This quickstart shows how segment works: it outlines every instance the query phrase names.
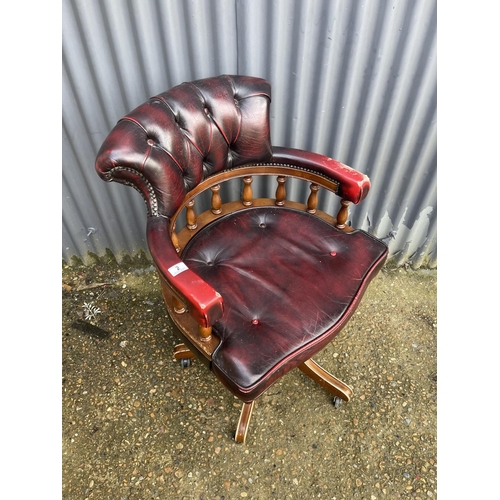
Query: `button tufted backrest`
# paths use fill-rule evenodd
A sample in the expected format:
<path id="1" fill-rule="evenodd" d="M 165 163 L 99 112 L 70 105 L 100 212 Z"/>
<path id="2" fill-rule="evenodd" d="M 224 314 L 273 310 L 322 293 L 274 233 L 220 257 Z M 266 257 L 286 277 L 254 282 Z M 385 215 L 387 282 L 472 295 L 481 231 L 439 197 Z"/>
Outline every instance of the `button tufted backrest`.
<path id="1" fill-rule="evenodd" d="M 269 120 L 269 108 L 271 93 L 269 82 L 256 77 L 220 75 L 221 76 L 183 83 L 148 100 L 120 120 L 107 137 L 99 150 L 95 166 L 99 175 L 106 181 L 115 181 L 132 186 L 141 192 L 148 208 L 148 215 L 171 217 L 182 202 L 186 194 L 205 178 L 214 173 L 248 163 L 269 161 L 272 156 Z"/>

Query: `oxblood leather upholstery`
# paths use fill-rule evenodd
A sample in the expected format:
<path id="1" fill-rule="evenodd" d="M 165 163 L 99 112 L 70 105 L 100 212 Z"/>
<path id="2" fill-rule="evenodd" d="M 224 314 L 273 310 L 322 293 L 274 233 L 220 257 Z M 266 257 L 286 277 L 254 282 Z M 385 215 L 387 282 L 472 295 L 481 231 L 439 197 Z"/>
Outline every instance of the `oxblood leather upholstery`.
<path id="1" fill-rule="evenodd" d="M 186 193 L 211 174 L 251 162 L 269 161 L 272 156 L 269 123 L 270 84 L 261 78 L 222 75 L 218 77 L 183 83 L 150 99 L 120 119 L 99 150 L 96 162 L 97 173 L 105 180 L 120 182 L 134 187 L 140 191 L 146 202 L 149 215 L 171 217 L 182 202 Z"/>
<path id="2" fill-rule="evenodd" d="M 183 254 L 183 259 L 192 270 L 221 293 L 225 302 L 225 313 L 213 327 L 221 342 L 212 355 L 212 369 L 226 386 L 243 401 L 252 401 L 264 392 L 279 377 L 308 359 L 326 345 L 346 323 L 358 304 L 367 285 L 383 264 L 387 253 L 386 245 L 363 231 L 345 233 L 306 213 L 286 208 L 251 208 L 225 216 L 203 230 L 190 241 Z"/>
<path id="3" fill-rule="evenodd" d="M 346 233 L 307 213 L 281 207 L 252 208 L 219 218 L 196 234 L 181 254 L 189 269 L 176 275 L 168 270 L 182 262 L 170 239 L 169 222 L 190 191 L 210 175 L 248 164 L 287 164 L 303 171 L 317 173 L 338 183 L 338 195 L 346 201 L 358 203 L 367 195 L 371 184 L 365 175 L 326 156 L 296 149 L 271 146 L 269 116 L 271 93 L 270 84 L 261 78 L 222 75 L 218 77 L 184 83 L 154 97 L 122 118 L 110 133 L 99 150 L 95 167 L 102 179 L 132 186 L 142 194 L 147 205 L 148 219 L 147 237 L 151 254 L 160 275 L 187 306 L 189 312 L 202 327 L 213 326 L 213 333 L 222 340 L 211 356 L 211 368 L 226 386 L 245 402 L 253 401 L 283 374 L 310 358 L 330 341 L 345 324 L 357 306 L 369 282 L 382 266 L 387 256 L 387 246 L 363 231 Z"/>
<path id="4" fill-rule="evenodd" d="M 339 196 L 357 204 L 367 195 L 370 185 L 368 178 L 350 167 L 323 155 L 290 148 L 272 147 L 270 138 L 269 109 L 271 90 L 269 83 L 262 78 L 222 75 L 215 77 L 181 84 L 148 100 L 120 119 L 101 146 L 94 166 L 102 179 L 108 182 L 115 181 L 132 187 L 140 192 L 146 203 L 148 215 L 148 244 L 157 266 L 166 280 L 188 305 L 190 314 L 205 327 L 212 324 L 223 315 L 223 300 L 217 292 L 191 273 L 173 276 L 167 272 L 170 267 L 181 262 L 179 257 L 168 248 L 167 222 L 180 205 L 187 193 L 209 175 L 252 162 L 287 163 L 302 169 L 314 171 L 339 182 Z"/>
<path id="5" fill-rule="evenodd" d="M 353 203 L 357 204 L 363 200 L 368 193 L 370 187 L 370 183 L 367 176 L 336 160 L 316 153 L 292 148 L 277 147 L 273 147 L 273 151 L 272 162 L 290 164 L 306 170 L 317 172 L 328 178 L 334 179 L 339 182 L 338 196 Z"/>

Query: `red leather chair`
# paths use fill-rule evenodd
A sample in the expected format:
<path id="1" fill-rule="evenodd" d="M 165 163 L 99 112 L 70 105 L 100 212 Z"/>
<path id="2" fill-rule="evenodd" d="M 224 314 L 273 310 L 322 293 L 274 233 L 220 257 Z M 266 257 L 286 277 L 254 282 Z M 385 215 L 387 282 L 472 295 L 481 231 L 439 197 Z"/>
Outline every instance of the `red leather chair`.
<path id="1" fill-rule="evenodd" d="M 96 170 L 104 181 L 116 181 L 133 187 L 141 193 L 147 205 L 147 238 L 150 251 L 159 275 L 166 307 L 184 342 L 175 348 L 174 356 L 186 365 L 194 357 L 199 358 L 231 392 L 244 403 L 234 439 L 239 442 L 245 441 L 254 401 L 285 373 L 297 367 L 333 394 L 336 407 L 341 400 L 349 401 L 353 391 L 310 359 L 331 341 L 354 313 L 369 283 L 385 263 L 388 251 L 386 244 L 362 230 L 354 230 L 346 224 L 349 204 L 362 202 L 370 189 L 369 178 L 332 158 L 302 150 L 271 146 L 269 115 L 271 92 L 270 84 L 261 78 L 222 75 L 179 85 L 150 99 L 120 120 L 103 143 L 96 160 Z M 277 177 L 275 198 L 253 198 L 252 178 L 263 175 Z M 340 209 L 335 217 L 317 209 L 319 189 L 331 190 L 340 197 Z M 286 180 L 294 177 L 309 185 L 310 193 L 305 200 L 287 200 Z M 221 183 L 237 178 L 241 181 L 241 200 L 221 200 Z M 206 212 L 196 215 L 194 200 L 205 190 L 208 194 Z"/>

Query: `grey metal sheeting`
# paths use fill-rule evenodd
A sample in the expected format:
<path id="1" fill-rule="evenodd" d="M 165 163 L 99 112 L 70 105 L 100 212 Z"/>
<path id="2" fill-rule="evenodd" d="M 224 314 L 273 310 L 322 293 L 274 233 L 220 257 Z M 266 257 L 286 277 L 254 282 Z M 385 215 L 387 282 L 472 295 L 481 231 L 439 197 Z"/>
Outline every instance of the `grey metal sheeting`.
<path id="1" fill-rule="evenodd" d="M 432 0 L 157 0 L 63 0 L 63 150 L 62 154 L 63 214 L 63 259 L 70 262 L 73 255 L 85 260 L 90 252 L 102 256 L 108 248 L 118 257 L 147 249 L 145 237 L 145 206 L 138 192 L 122 185 L 103 183 L 94 171 L 94 160 L 101 143 L 119 118 L 152 96 L 182 82 L 222 74 L 245 74 L 264 77 L 272 84 L 271 131 L 273 144 L 311 150 L 334 158 L 369 175 L 373 186 L 366 200 L 350 210 L 350 224 L 384 238 L 391 230 L 397 233 L 390 243 L 390 258 L 399 265 L 437 267 L 436 142 L 436 1 Z M 339 199 L 329 195 L 321 197 L 319 208 L 336 214 Z M 256 195 L 265 195 L 275 188 L 273 181 L 254 183 Z M 290 196 L 305 196 L 307 186 L 290 183 Z"/>

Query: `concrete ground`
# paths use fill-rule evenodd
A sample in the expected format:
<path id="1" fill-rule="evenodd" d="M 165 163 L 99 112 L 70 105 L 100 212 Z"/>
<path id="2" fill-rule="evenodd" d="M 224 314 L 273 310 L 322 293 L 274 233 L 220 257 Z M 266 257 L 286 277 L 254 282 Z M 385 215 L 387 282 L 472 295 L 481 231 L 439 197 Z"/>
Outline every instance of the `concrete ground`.
<path id="1" fill-rule="evenodd" d="M 354 389 L 353 399 L 335 410 L 330 395 L 297 369 L 289 373 L 256 402 L 246 445 L 236 444 L 232 438 L 242 405 L 197 361 L 184 370 L 172 357 L 174 345 L 179 342 L 164 308 L 157 275 L 147 262 L 144 266 L 97 262 L 92 266 L 63 266 L 62 391 L 62 498 L 112 500 L 181 499 L 361 499 L 436 498 L 437 484 L 436 406 L 437 388 L 436 340 L 437 336 L 436 270 L 383 269 L 370 285 L 359 308 L 344 330 L 314 359 Z"/>

